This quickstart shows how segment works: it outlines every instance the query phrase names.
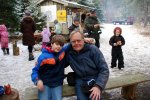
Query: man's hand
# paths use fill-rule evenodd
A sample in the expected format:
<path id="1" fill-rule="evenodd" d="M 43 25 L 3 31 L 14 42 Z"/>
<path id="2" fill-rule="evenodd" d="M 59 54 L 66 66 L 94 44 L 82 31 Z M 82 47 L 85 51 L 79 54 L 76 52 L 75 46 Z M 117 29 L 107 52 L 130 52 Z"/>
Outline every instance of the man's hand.
<path id="1" fill-rule="evenodd" d="M 44 89 L 44 86 L 42 80 L 38 80 L 37 85 L 38 89 L 41 91 L 45 90 Z"/>
<path id="2" fill-rule="evenodd" d="M 84 40 L 86 43 L 95 44 L 95 39 L 93 38 L 84 38 Z"/>
<path id="3" fill-rule="evenodd" d="M 95 86 L 91 89 L 89 90 L 91 91 L 90 98 L 93 100 L 100 100 L 101 95 L 101 91 L 99 87 L 97 86 Z"/>

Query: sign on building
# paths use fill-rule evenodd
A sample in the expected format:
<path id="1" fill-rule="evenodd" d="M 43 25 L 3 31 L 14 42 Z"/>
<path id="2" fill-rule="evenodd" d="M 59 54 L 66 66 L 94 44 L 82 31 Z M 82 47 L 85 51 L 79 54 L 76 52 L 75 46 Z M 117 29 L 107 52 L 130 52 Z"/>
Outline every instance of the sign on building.
<path id="1" fill-rule="evenodd" d="M 56 5 L 52 5 L 48 6 L 41 6 L 41 11 L 46 17 L 47 15 L 47 22 L 53 22 L 57 17 L 56 16 L 56 12 L 57 10 Z"/>
<path id="2" fill-rule="evenodd" d="M 57 20 L 60 22 L 66 22 L 66 17 L 67 15 L 66 10 L 58 10 L 57 13 Z"/>

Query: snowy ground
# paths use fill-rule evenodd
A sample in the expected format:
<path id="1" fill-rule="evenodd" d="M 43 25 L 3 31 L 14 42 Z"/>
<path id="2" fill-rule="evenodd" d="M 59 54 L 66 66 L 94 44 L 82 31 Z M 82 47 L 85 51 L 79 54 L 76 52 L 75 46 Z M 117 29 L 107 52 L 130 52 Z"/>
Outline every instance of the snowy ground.
<path id="1" fill-rule="evenodd" d="M 110 77 L 116 77 L 121 75 L 125 75 L 130 73 L 134 74 L 135 73 L 144 73 L 150 75 L 150 45 L 149 47 L 150 41 L 150 36 L 146 36 L 140 35 L 138 30 L 132 27 L 134 26 L 126 25 L 120 25 L 120 26 L 123 30 L 122 36 L 123 35 L 126 41 L 125 47 L 124 45 L 123 48 L 125 66 L 125 69 L 121 71 L 116 68 L 114 69 L 110 69 Z M 20 94 L 20 99 L 23 100 L 24 100 L 24 96 L 25 88 L 32 86 L 33 86 L 30 75 L 31 75 L 31 70 L 34 65 L 36 60 L 40 54 L 40 52 L 36 51 L 35 50 L 34 54 L 36 58 L 34 61 L 28 61 L 28 54 L 27 47 L 23 46 L 20 40 L 18 43 L 18 45 L 20 49 L 20 55 L 18 56 L 13 56 L 12 51 L 12 46 L 11 42 L 9 45 L 10 51 L 10 55 L 3 56 L 1 49 L 0 52 L 0 85 L 4 85 L 9 83 L 12 87 L 18 89 L 18 90 Z M 101 34 L 101 38 L 100 43 L 101 41 L 101 46 L 100 48 L 103 53 L 108 64 L 110 67 L 111 57 L 111 47 L 108 42 L 110 38 L 113 34 L 113 30 L 115 26 L 111 24 L 108 24 L 104 25 L 103 33 Z M 106 91 L 109 96 L 109 100 L 123 100 L 120 95 L 120 89 L 113 89 L 115 90 L 107 91 Z M 74 100 L 73 96 L 72 98 L 64 98 L 64 100 Z M 71 70 L 69 67 L 66 71 L 67 72 Z M 137 99 L 140 100 L 150 100 L 150 99 Z"/>

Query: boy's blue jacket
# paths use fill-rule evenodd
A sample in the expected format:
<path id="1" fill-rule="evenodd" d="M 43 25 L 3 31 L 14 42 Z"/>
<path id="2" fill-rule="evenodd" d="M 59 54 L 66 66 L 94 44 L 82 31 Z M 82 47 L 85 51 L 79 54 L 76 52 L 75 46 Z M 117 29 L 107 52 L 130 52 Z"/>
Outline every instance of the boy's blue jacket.
<path id="1" fill-rule="evenodd" d="M 42 49 L 42 53 L 39 57 L 37 63 L 37 64 L 32 70 L 32 75 L 31 73 L 32 82 L 33 80 L 34 84 L 37 84 L 37 80 L 42 80 L 44 85 L 46 85 L 50 87 L 55 87 L 63 84 L 64 74 L 64 67 L 66 67 L 66 59 L 64 57 L 60 59 L 61 56 L 65 55 L 66 51 L 67 53 L 68 45 L 67 45 L 62 48 L 62 49 L 59 53 L 53 52 L 50 47 L 47 47 Z"/>

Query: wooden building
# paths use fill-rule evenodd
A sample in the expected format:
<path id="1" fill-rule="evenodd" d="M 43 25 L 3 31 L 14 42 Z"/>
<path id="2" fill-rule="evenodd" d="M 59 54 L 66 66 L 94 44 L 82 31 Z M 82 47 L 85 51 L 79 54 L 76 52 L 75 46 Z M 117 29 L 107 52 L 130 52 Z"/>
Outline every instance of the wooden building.
<path id="1" fill-rule="evenodd" d="M 65 34 L 69 33 L 66 31 L 66 27 L 67 28 L 72 24 L 73 20 L 73 19 L 75 16 L 79 16 L 80 19 L 81 17 L 81 15 L 85 12 L 90 10 L 91 9 L 93 8 L 79 4 L 78 3 L 73 1 L 59 0 L 39 0 L 37 3 L 38 6 L 40 7 L 45 6 L 56 5 L 57 13 L 58 11 L 62 12 L 60 11 L 65 11 L 66 13 L 65 17 L 66 19 L 63 23 L 62 21 L 63 29 L 63 33 Z M 57 18 L 58 20 L 58 16 L 57 14 Z"/>

